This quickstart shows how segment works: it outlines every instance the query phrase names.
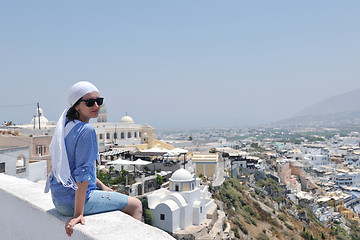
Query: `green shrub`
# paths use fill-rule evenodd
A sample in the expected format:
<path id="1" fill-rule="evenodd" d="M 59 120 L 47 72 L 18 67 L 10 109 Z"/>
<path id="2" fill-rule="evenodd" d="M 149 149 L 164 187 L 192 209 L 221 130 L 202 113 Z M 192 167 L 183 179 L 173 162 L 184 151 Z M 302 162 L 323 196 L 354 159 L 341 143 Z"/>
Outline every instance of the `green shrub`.
<path id="1" fill-rule="evenodd" d="M 227 222 L 225 221 L 224 220 L 222 227 L 223 231 L 225 231 L 227 226 Z"/>
<path id="2" fill-rule="evenodd" d="M 302 237 L 307 240 L 313 239 L 312 235 L 307 231 L 305 232 L 304 230 L 301 234 L 301 238 Z"/>
<path id="3" fill-rule="evenodd" d="M 232 209 L 228 209 L 228 214 L 231 216 L 235 216 L 238 214 Z"/>
<path id="4" fill-rule="evenodd" d="M 240 238 L 240 236 L 238 228 L 234 227 L 232 227 L 231 230 L 233 231 L 236 238 Z"/>
<path id="5" fill-rule="evenodd" d="M 327 239 L 326 238 L 323 232 L 321 234 L 321 239 L 323 240 Z"/>
<path id="6" fill-rule="evenodd" d="M 245 234 L 248 234 L 248 232 L 247 228 L 243 225 L 238 217 L 235 217 L 230 220 L 235 224 L 235 225 L 239 227 L 241 231 Z"/>
<path id="7" fill-rule="evenodd" d="M 138 199 L 141 201 L 142 205 L 142 209 L 144 218 L 144 222 L 147 224 L 152 225 L 153 217 L 151 212 L 149 208 L 148 207 L 148 203 L 147 198 L 142 198 L 144 199 Z"/>
<path id="8" fill-rule="evenodd" d="M 350 229 L 350 237 L 352 240 L 359 239 L 360 239 L 360 230 L 359 225 L 357 221 L 353 221 L 351 219 L 347 225 Z"/>
<path id="9" fill-rule="evenodd" d="M 342 234 L 338 234 L 337 236 L 336 234 L 336 239 L 339 240 L 346 240 L 350 239 Z"/>
<path id="10" fill-rule="evenodd" d="M 261 179 L 257 181 L 256 184 L 260 187 L 262 188 L 263 187 L 267 185 L 265 181 Z"/>
<path id="11" fill-rule="evenodd" d="M 270 232 L 271 231 L 275 233 L 278 233 L 277 229 L 273 226 L 270 228 Z"/>
<path id="12" fill-rule="evenodd" d="M 255 220 L 252 218 L 250 218 L 250 222 L 255 226 L 257 226 L 257 224 L 256 220 Z"/>
<path id="13" fill-rule="evenodd" d="M 159 174 L 157 174 L 156 177 L 156 181 L 158 186 L 161 186 L 159 185 L 163 184 L 163 177 Z"/>
<path id="14" fill-rule="evenodd" d="M 269 239 L 266 234 L 262 233 L 260 233 L 257 237 L 256 239 L 259 240 L 269 240 Z"/>
<path id="15" fill-rule="evenodd" d="M 280 225 L 276 219 L 270 217 L 268 220 L 268 222 L 272 225 L 276 227 L 280 227 Z"/>
<path id="16" fill-rule="evenodd" d="M 251 215 L 252 216 L 256 218 L 260 218 L 259 217 L 257 213 L 250 205 L 247 205 L 243 207 L 244 211 L 245 211 Z"/>
<path id="17" fill-rule="evenodd" d="M 285 223 L 285 225 L 288 229 L 293 230 L 293 227 L 287 223 Z"/>
<path id="18" fill-rule="evenodd" d="M 110 185 L 111 178 L 109 174 L 101 172 L 102 171 L 97 171 L 97 178 L 107 186 L 109 187 L 111 184 Z"/>
<path id="19" fill-rule="evenodd" d="M 257 202 L 253 202 L 253 204 L 256 209 L 260 209 L 261 207 L 259 203 Z"/>
<path id="20" fill-rule="evenodd" d="M 287 219 L 285 215 L 281 214 L 277 216 L 281 221 L 286 222 Z"/>
<path id="21" fill-rule="evenodd" d="M 209 183 L 208 186 L 209 192 L 211 193 L 213 189 L 213 187 L 212 183 Z"/>
<path id="22" fill-rule="evenodd" d="M 152 225 L 153 217 L 151 211 L 149 209 L 145 209 L 143 213 L 144 217 L 144 222 L 147 224 Z"/>
<path id="23" fill-rule="evenodd" d="M 244 188 L 240 182 L 241 181 L 239 181 L 236 179 L 232 178 L 231 180 L 230 178 L 230 181 L 232 185 L 237 191 L 242 192 L 243 192 Z"/>

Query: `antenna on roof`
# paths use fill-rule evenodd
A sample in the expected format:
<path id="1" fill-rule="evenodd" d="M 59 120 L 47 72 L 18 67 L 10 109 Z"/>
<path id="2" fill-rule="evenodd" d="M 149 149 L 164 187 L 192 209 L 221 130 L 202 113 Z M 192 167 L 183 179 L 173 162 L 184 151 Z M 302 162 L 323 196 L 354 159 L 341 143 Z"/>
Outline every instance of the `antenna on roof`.
<path id="1" fill-rule="evenodd" d="M 41 129 L 40 122 L 40 112 L 39 101 L 37 104 L 38 118 L 39 125 L 39 129 Z"/>

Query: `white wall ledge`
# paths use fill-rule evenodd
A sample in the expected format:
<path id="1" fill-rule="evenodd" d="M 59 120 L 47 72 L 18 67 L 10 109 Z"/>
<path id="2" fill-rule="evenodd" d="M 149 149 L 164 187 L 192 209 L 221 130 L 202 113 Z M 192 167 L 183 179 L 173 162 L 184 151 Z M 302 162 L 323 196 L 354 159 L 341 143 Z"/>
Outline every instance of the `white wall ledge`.
<path id="1" fill-rule="evenodd" d="M 64 226 L 69 217 L 63 216 L 57 212 L 52 202 L 50 193 L 46 194 L 43 193 L 44 186 L 27 180 L 3 174 L 0 174 L 0 203 L 1 209 L 0 219 L 1 239 L 37 240 L 40 239 L 68 239 Z M 145 224 L 119 211 L 115 211 L 105 213 L 85 216 L 85 225 L 77 224 L 74 228 L 74 232 L 70 239 L 99 240 L 128 239 L 141 240 L 145 239 L 150 240 L 169 240 L 174 238 L 167 233 L 161 230 Z"/>

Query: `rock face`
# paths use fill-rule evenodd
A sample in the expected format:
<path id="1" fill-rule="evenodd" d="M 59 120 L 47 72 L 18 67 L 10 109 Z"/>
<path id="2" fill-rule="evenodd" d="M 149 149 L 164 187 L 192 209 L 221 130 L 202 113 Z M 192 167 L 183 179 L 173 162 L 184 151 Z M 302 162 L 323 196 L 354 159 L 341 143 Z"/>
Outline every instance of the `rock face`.
<path id="1" fill-rule="evenodd" d="M 294 236 L 298 237 L 302 234 L 319 238 L 319 233 L 323 233 L 327 240 L 331 238 L 331 229 L 319 223 L 313 215 L 305 208 L 300 205 L 296 205 L 290 200 L 285 197 L 281 192 L 280 184 L 274 181 L 270 177 L 264 180 L 260 180 L 253 184 L 266 188 L 271 185 L 272 192 L 279 192 L 275 195 L 265 194 L 247 183 L 243 185 L 235 178 L 228 178 L 214 195 L 217 201 L 223 202 L 223 209 L 231 226 L 231 237 L 238 239 L 266 239 L 265 236 L 269 239 L 273 239 L 286 240 L 290 239 Z M 276 206 L 281 205 L 280 207 L 273 207 Z"/>

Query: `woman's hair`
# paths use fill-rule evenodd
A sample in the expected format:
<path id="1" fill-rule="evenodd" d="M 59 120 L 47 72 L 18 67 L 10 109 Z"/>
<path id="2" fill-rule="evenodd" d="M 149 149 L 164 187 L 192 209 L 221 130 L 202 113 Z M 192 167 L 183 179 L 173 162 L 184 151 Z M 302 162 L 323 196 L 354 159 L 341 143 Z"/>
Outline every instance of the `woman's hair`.
<path id="1" fill-rule="evenodd" d="M 80 100 L 83 98 L 80 98 L 68 111 L 66 116 L 68 120 L 73 121 L 79 118 L 80 116 L 78 112 L 75 108 L 76 106 L 80 104 Z"/>

